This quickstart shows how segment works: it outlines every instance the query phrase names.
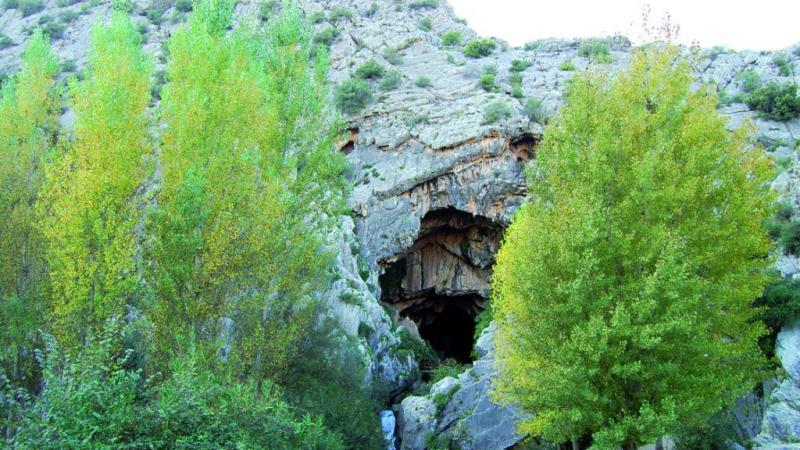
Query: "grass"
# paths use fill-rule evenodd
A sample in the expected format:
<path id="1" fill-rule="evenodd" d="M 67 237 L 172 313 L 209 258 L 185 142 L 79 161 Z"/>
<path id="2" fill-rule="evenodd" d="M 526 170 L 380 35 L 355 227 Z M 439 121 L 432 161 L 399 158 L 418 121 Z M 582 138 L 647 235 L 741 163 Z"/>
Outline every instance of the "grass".
<path id="1" fill-rule="evenodd" d="M 417 87 L 424 88 L 431 87 L 432 83 L 429 77 L 422 75 L 415 80 L 415 84 Z"/>

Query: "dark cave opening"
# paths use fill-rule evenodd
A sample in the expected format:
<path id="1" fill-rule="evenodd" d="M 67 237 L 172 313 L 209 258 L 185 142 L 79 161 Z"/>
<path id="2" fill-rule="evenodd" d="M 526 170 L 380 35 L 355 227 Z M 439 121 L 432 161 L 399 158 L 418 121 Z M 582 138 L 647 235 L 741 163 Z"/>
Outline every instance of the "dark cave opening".
<path id="1" fill-rule="evenodd" d="M 421 338 L 428 342 L 442 360 L 451 359 L 464 364 L 472 362 L 476 315 L 481 312 L 489 291 L 491 270 L 502 233 L 502 226 L 484 217 L 448 208 L 431 211 L 421 221 L 419 236 L 412 246 L 403 253 L 382 261 L 383 273 L 379 278 L 382 293 L 381 300 L 393 308 L 400 317 L 409 319 Z"/>

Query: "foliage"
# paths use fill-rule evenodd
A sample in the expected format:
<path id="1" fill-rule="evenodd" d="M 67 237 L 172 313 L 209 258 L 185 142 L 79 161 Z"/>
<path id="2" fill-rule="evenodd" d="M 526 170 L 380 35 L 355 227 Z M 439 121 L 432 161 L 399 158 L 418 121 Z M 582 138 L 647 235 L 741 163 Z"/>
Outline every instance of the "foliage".
<path id="1" fill-rule="evenodd" d="M 3 10 L 15 9 L 18 8 L 19 4 L 18 0 L 3 0 L 2 5 Z"/>
<path id="2" fill-rule="evenodd" d="M 110 24 L 97 26 L 93 31 L 88 64 L 88 76 L 84 81 L 72 84 L 73 106 L 77 116 L 74 130 L 75 140 L 51 164 L 44 196 L 42 228 L 48 243 L 47 259 L 52 287 L 52 312 L 56 335 L 62 345 L 70 349 L 84 341 L 88 334 L 110 316 L 124 314 L 125 306 L 133 299 L 139 287 L 134 258 L 136 252 L 134 230 L 139 219 L 136 209 L 135 193 L 148 173 L 142 159 L 150 152 L 147 110 L 150 100 L 150 80 L 151 66 L 139 47 L 140 36 L 128 18 L 121 13 L 114 13 Z"/>
<path id="3" fill-rule="evenodd" d="M 403 327 L 398 327 L 397 334 L 400 341 L 399 352 L 407 352 L 413 355 L 413 356 L 420 366 L 429 366 L 438 362 L 438 357 L 435 352 L 426 341 L 420 339 L 412 335 L 408 329 Z"/>
<path id="4" fill-rule="evenodd" d="M 461 32 L 457 30 L 452 30 L 445 32 L 441 37 L 443 46 L 457 46 L 461 44 L 462 38 Z"/>
<path id="5" fill-rule="evenodd" d="M 491 300 L 484 303 L 484 309 L 476 316 L 475 321 L 475 329 L 473 338 L 476 343 L 480 337 L 485 329 L 489 327 L 493 319 L 492 304 Z"/>
<path id="6" fill-rule="evenodd" d="M 321 243 L 334 225 L 333 220 L 343 209 L 346 188 L 344 156 L 335 151 L 333 143 L 342 130 L 338 116 L 331 111 L 326 83 L 328 60 L 324 52 L 316 50 L 311 41 L 311 31 L 298 9 L 291 7 L 269 23 L 263 34 L 241 26 L 227 33 L 233 7 L 232 0 L 208 0 L 197 5 L 186 26 L 175 32 L 169 44 L 168 82 L 162 90 L 162 111 L 166 128 L 161 155 L 163 183 L 156 199 L 158 207 L 148 218 L 150 275 L 156 296 L 149 315 L 155 324 L 155 348 L 160 354 L 176 347 L 175 334 L 192 334 L 201 346 L 212 346 L 224 333 L 230 349 L 229 363 L 238 377 L 259 380 L 267 377 L 279 383 L 296 359 L 304 357 L 296 351 L 318 311 L 318 299 L 314 296 L 328 280 L 332 256 Z M 231 318 L 231 325 L 225 327 L 223 318 Z"/>
<path id="7" fill-rule="evenodd" d="M 530 199 L 514 217 L 497 258 L 493 281 L 493 308 L 497 324 L 498 396 L 537 414 L 519 424 L 521 430 L 557 443 L 592 434 L 594 449 L 631 448 L 677 431 L 678 424 L 694 427 L 750 389 L 766 362 L 758 349 L 758 339 L 766 332 L 750 305 L 766 286 L 771 244 L 762 225 L 773 208 L 768 183 L 773 173 L 767 156 L 748 147 L 746 129 L 730 134 L 725 128 L 727 120 L 716 111 L 716 98 L 708 88 L 693 90 L 691 70 L 674 48 L 642 50 L 634 56 L 630 69 L 616 77 L 598 72 L 576 77 L 570 85 L 558 119 L 548 127 L 529 172 Z"/>
<path id="8" fill-rule="evenodd" d="M 373 59 L 372 59 L 360 65 L 357 69 L 355 73 L 357 77 L 364 79 L 376 79 L 380 78 L 384 75 L 385 69 L 380 63 Z"/>
<path id="9" fill-rule="evenodd" d="M 683 427 L 674 437 L 677 450 L 727 450 L 732 447 L 730 444 L 733 437 L 737 436 L 739 427 L 736 417 L 730 410 L 725 409 L 720 412 L 710 417 L 707 424 L 695 427 Z"/>
<path id="10" fill-rule="evenodd" d="M 424 31 L 431 31 L 433 26 L 432 20 L 429 18 L 423 18 L 419 23 L 419 28 Z"/>
<path id="11" fill-rule="evenodd" d="M 394 90 L 398 87 L 401 81 L 401 73 L 397 70 L 388 70 L 379 83 L 379 88 L 384 91 Z"/>
<path id="12" fill-rule="evenodd" d="M 22 56 L 22 71 L 0 88 L 0 236 L 0 300 L 0 373 L 4 372 L 15 382 L 32 389 L 37 383 L 33 348 L 38 341 L 37 330 L 42 324 L 46 309 L 46 273 L 43 238 L 38 227 L 34 206 L 38 200 L 44 179 L 43 166 L 57 128 L 57 120 L 60 107 L 58 90 L 54 87 L 58 64 L 42 31 L 36 31 Z"/>
<path id="13" fill-rule="evenodd" d="M 511 110 L 505 102 L 501 100 L 494 100 L 486 105 L 484 109 L 484 117 L 483 124 L 492 124 L 497 122 L 497 121 L 506 119 L 511 116 Z"/>
<path id="14" fill-rule="evenodd" d="M 794 71 L 793 64 L 787 55 L 782 53 L 777 53 L 773 58 L 773 63 L 778 69 L 778 74 L 781 76 L 790 76 Z"/>
<path id="15" fill-rule="evenodd" d="M 187 13 L 193 10 L 193 0 L 176 0 L 175 4 L 175 8 L 180 12 Z"/>
<path id="16" fill-rule="evenodd" d="M 408 8 L 412 9 L 435 8 L 439 6 L 439 0 L 413 0 L 408 4 Z"/>
<path id="17" fill-rule="evenodd" d="M 353 12 L 348 8 L 341 6 L 333 6 L 330 12 L 329 19 L 331 23 L 335 23 L 342 19 L 352 20 L 354 16 Z"/>
<path id="18" fill-rule="evenodd" d="M 432 84 L 430 78 L 424 75 L 421 75 L 416 79 L 414 83 L 417 87 L 424 88 L 430 87 Z"/>
<path id="19" fill-rule="evenodd" d="M 525 72 L 525 70 L 533 65 L 533 62 L 528 60 L 513 60 L 511 66 L 509 70 L 513 73 Z"/>
<path id="20" fill-rule="evenodd" d="M 430 382 L 434 384 L 447 377 L 452 377 L 457 378 L 460 374 L 466 370 L 466 366 L 457 362 L 452 359 L 447 359 L 433 369 Z"/>
<path id="21" fill-rule="evenodd" d="M 548 118 L 541 100 L 536 98 L 529 98 L 525 105 L 525 109 L 526 113 L 531 121 L 541 124 L 545 124 L 548 122 Z"/>
<path id="22" fill-rule="evenodd" d="M 576 67 L 574 63 L 570 60 L 567 60 L 562 62 L 559 66 L 559 70 L 566 71 L 575 71 Z"/>
<path id="23" fill-rule="evenodd" d="M 391 64 L 395 65 L 399 65 L 403 63 L 403 58 L 398 49 L 391 47 L 386 47 L 382 53 L 383 57 Z"/>
<path id="24" fill-rule="evenodd" d="M 481 76 L 479 80 L 478 85 L 483 89 L 488 92 L 494 92 L 496 89 L 496 80 L 495 75 L 489 73 Z"/>
<path id="25" fill-rule="evenodd" d="M 757 89 L 761 82 L 760 76 L 758 72 L 752 69 L 740 72 L 736 75 L 737 80 L 741 83 L 741 88 L 743 92 L 747 93 L 751 93 Z"/>
<path id="26" fill-rule="evenodd" d="M 771 82 L 764 86 L 760 87 L 747 96 L 746 101 L 750 107 L 758 111 L 762 117 L 770 120 L 783 121 L 787 121 L 800 116 L 800 98 L 798 95 L 798 86 L 794 83 L 779 84 L 775 82 Z"/>
<path id="27" fill-rule="evenodd" d="M 18 9 L 22 12 L 23 18 L 39 12 L 44 9 L 44 4 L 42 0 L 18 0 Z"/>
<path id="28" fill-rule="evenodd" d="M 340 33 L 335 27 L 329 27 L 316 34 L 314 38 L 314 43 L 328 47 L 337 39 Z"/>
<path id="29" fill-rule="evenodd" d="M 763 308 L 760 318 L 767 326 L 769 330 L 768 338 L 763 341 L 762 348 L 766 354 L 770 354 L 774 351 L 775 338 L 785 324 L 790 324 L 800 316 L 800 280 L 788 279 L 779 279 L 766 287 L 763 294 L 754 303 L 755 306 Z"/>
<path id="30" fill-rule="evenodd" d="M 578 56 L 589 58 L 596 62 L 603 63 L 611 62 L 610 50 L 608 44 L 596 39 L 587 39 L 580 42 L 577 52 Z"/>
<path id="31" fill-rule="evenodd" d="M 351 79 L 341 83 L 336 87 L 335 96 L 335 100 L 336 104 L 341 111 L 347 114 L 355 114 L 359 112 L 373 100 L 372 94 L 370 86 L 366 81 L 359 79 Z"/>
<path id="32" fill-rule="evenodd" d="M 494 40 L 487 38 L 477 39 L 472 40 L 466 44 L 463 50 L 464 55 L 470 58 L 479 58 L 488 56 L 493 53 L 497 46 L 497 44 Z"/>

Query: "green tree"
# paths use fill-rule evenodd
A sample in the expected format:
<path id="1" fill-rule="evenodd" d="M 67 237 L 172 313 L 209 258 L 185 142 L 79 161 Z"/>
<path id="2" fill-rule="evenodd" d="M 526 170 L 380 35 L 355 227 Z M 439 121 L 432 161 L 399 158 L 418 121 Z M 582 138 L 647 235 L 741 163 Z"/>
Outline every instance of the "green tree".
<path id="1" fill-rule="evenodd" d="M 318 310 L 314 295 L 324 284 L 332 258 L 323 248 L 322 238 L 331 228 L 333 219 L 342 211 L 346 188 L 343 157 L 334 150 L 333 142 L 342 130 L 328 103 L 325 81 L 328 63 L 326 55 L 313 49 L 310 30 L 297 9 L 291 7 L 270 22 L 265 32 L 242 26 L 227 34 L 233 5 L 229 0 L 208 0 L 197 5 L 186 26 L 176 31 L 169 44 L 171 59 L 162 104 L 166 126 L 162 153 L 163 183 L 148 228 L 152 238 L 152 277 L 156 292 L 151 315 L 156 325 L 156 347 L 163 352 L 175 348 L 176 336 L 190 333 L 209 344 L 224 334 L 230 344 L 231 360 L 240 376 L 279 381 Z"/>
<path id="2" fill-rule="evenodd" d="M 113 13 L 110 23 L 97 26 L 93 31 L 86 80 L 70 84 L 76 118 L 74 138 L 49 168 L 42 213 L 42 228 L 47 241 L 47 258 L 52 289 L 52 314 L 56 336 L 64 346 L 82 343 L 90 332 L 112 315 L 121 315 L 136 292 L 139 284 L 134 258 L 136 251 L 135 227 L 139 219 L 136 190 L 143 184 L 148 172 L 143 158 L 150 152 L 147 109 L 150 102 L 150 81 L 151 65 L 140 49 L 140 36 L 125 14 Z"/>
<path id="3" fill-rule="evenodd" d="M 4 371 L 12 380 L 32 388 L 36 381 L 36 365 L 33 355 L 33 346 L 37 342 L 36 331 L 43 323 L 46 282 L 42 236 L 35 224 L 35 204 L 39 196 L 44 176 L 43 165 L 56 133 L 60 94 L 55 85 L 58 64 L 50 49 L 49 42 L 40 31 L 36 31 L 24 52 L 21 72 L 3 85 L 0 94 L 0 237 L 0 332 L 0 371 Z"/>
<path id="4" fill-rule="evenodd" d="M 754 320 L 759 312 L 750 306 L 770 279 L 766 272 L 772 247 L 763 225 L 772 212 L 774 202 L 767 186 L 773 170 L 763 152 L 748 145 L 747 130 L 730 133 L 725 130 L 726 119 L 715 110 L 716 99 L 709 89 L 691 90 L 691 70 L 674 49 L 652 49 L 637 53 L 629 70 L 615 77 L 595 72 L 575 78 L 568 89 L 566 105 L 546 131 L 534 165 L 529 166 L 530 198 L 514 217 L 494 268 L 493 307 L 498 326 L 498 396 L 537 414 L 521 423 L 521 430 L 559 443 L 591 434 L 595 448 L 635 448 L 686 426 L 695 426 L 751 388 L 765 362 L 757 341 L 765 332 L 763 324 Z"/>

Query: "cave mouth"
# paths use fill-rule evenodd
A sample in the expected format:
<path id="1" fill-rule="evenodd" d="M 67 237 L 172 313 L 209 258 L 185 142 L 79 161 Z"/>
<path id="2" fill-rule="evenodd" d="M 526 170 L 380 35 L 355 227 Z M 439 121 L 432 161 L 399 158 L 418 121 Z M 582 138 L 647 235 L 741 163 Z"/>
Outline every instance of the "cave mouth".
<path id="1" fill-rule="evenodd" d="M 381 301 L 393 308 L 399 316 L 410 320 L 421 338 L 428 342 L 441 360 L 452 359 L 463 364 L 472 362 L 476 316 L 482 311 L 489 292 L 491 271 L 502 234 L 502 226 L 486 218 L 450 208 L 431 211 L 422 218 L 418 237 L 412 246 L 404 252 L 381 262 L 382 274 L 379 278 L 381 290 Z"/>

